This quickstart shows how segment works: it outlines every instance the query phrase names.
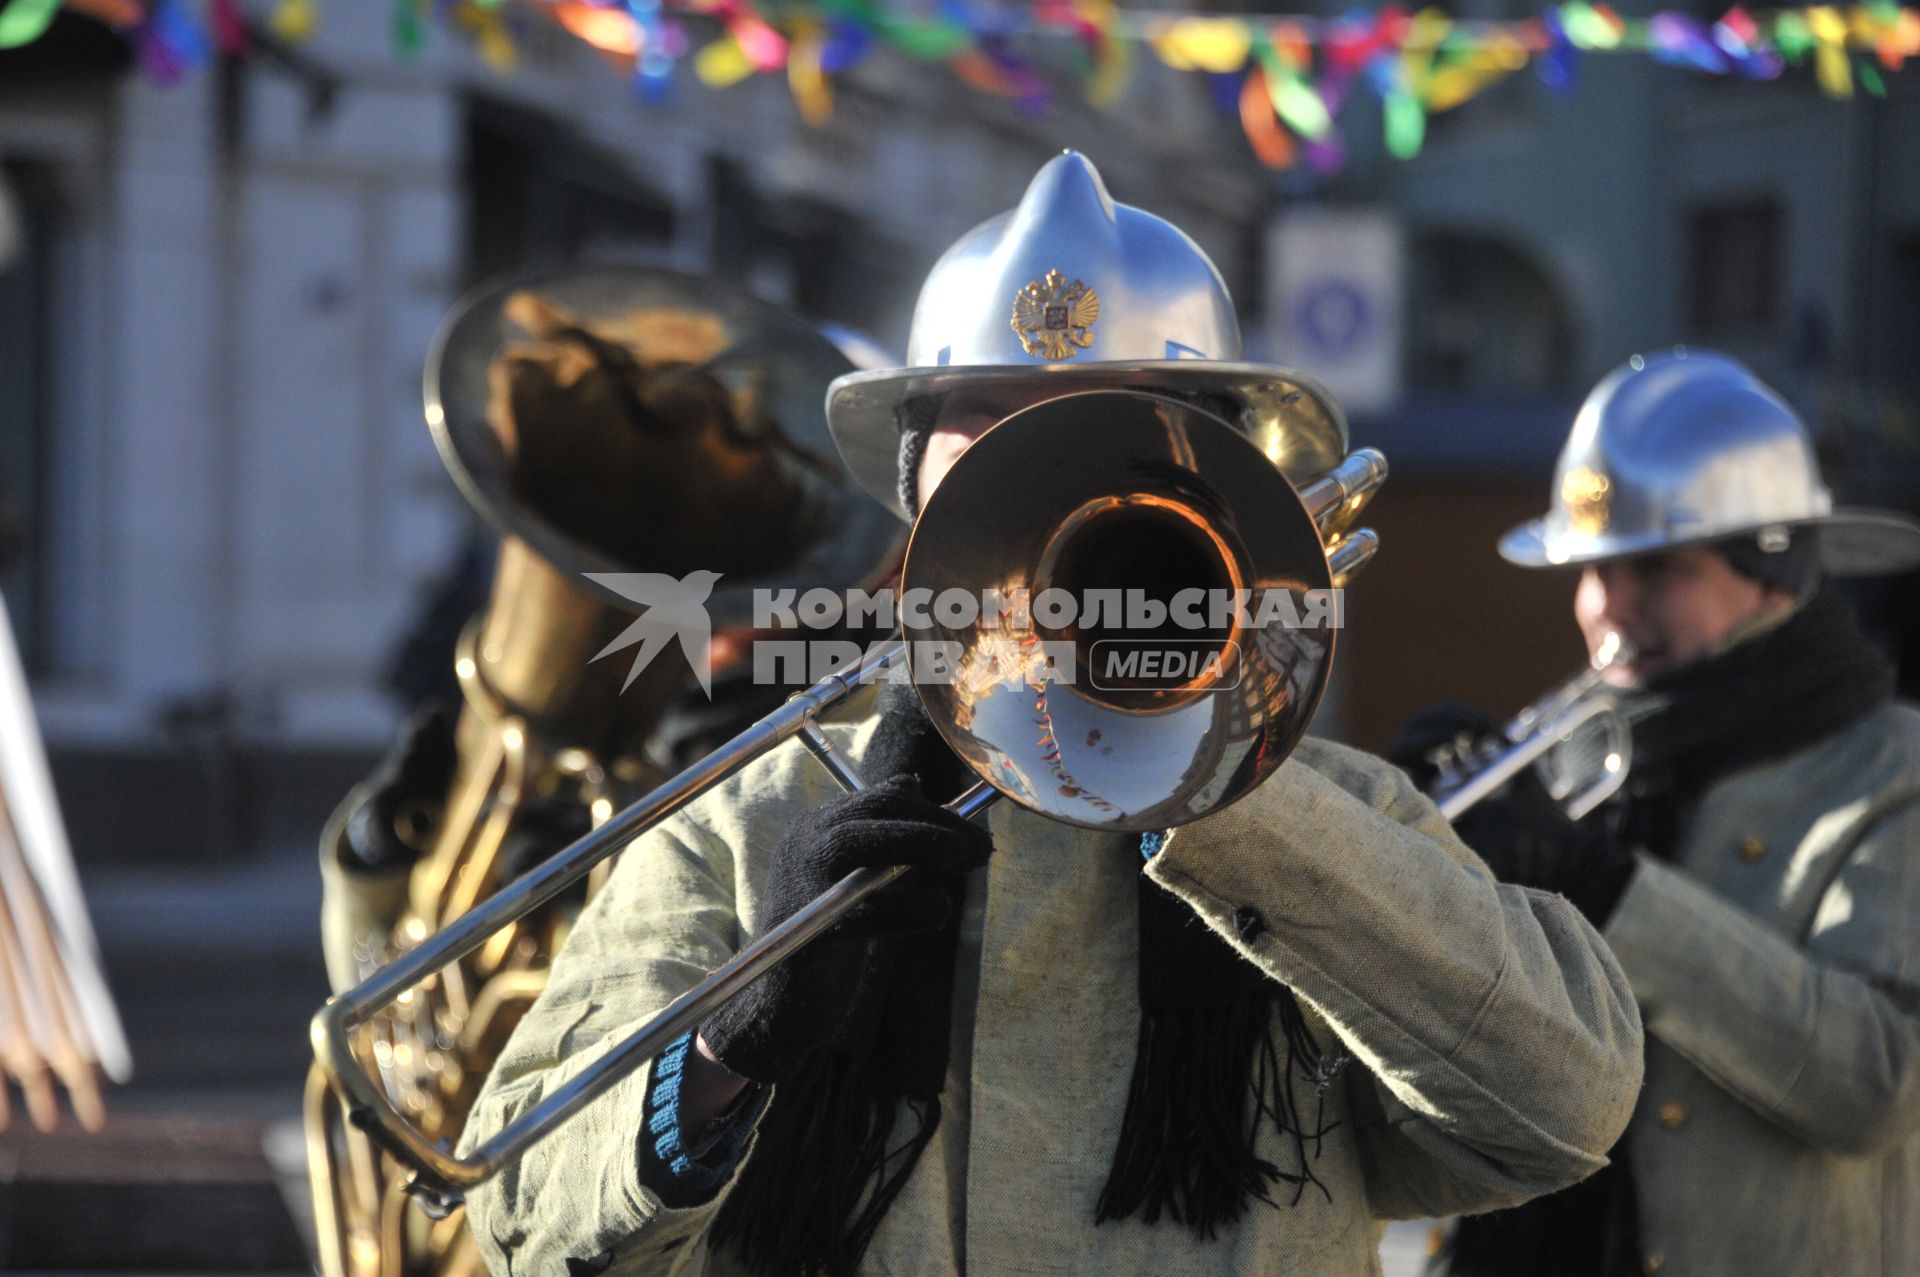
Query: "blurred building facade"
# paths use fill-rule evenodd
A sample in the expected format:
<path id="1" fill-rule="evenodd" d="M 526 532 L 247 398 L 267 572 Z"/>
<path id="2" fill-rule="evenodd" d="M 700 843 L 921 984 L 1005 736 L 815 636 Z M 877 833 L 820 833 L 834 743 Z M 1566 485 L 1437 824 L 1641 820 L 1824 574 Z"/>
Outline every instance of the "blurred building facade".
<path id="1" fill-rule="evenodd" d="M 464 287 L 506 271 L 576 260 L 644 260 L 715 275 L 900 348 L 918 281 L 941 248 L 978 220 L 1010 206 L 1037 165 L 1063 144 L 1092 155 L 1118 198 L 1155 209 L 1196 235 L 1242 302 L 1252 355 L 1297 347 L 1271 248 L 1274 226 L 1304 208 L 1384 222 L 1405 265 L 1391 279 L 1391 383 L 1354 417 L 1355 441 L 1384 447 L 1396 472 L 1374 515 L 1387 547 L 1352 599 L 1336 729 L 1377 746 L 1400 712 L 1438 696 L 1512 709 L 1577 658 L 1564 581 L 1502 568 L 1490 549 L 1498 530 L 1542 506 L 1551 459 L 1586 386 L 1633 351 L 1680 342 L 1713 344 L 1750 361 L 1819 420 L 1853 495 L 1898 502 L 1890 486 L 1914 474 L 1913 384 L 1920 376 L 1920 170 L 1897 162 L 1920 138 L 1920 103 L 1898 75 L 1889 100 L 1826 101 L 1803 74 L 1760 86 L 1707 81 L 1634 57 L 1590 57 L 1564 99 L 1523 75 L 1432 126 L 1424 154 L 1409 164 L 1384 157 L 1371 103 L 1350 106 L 1348 166 L 1333 177 L 1259 170 L 1205 76 L 1173 74 L 1141 56 L 1127 98 L 1110 114 L 1061 98 L 1042 116 L 964 88 L 946 70 L 879 56 L 838 86 L 832 127 L 805 127 L 778 77 L 714 93 L 684 79 L 665 106 L 638 103 L 622 75 L 559 30 L 532 22 L 513 71 L 497 74 L 443 32 L 411 61 L 393 54 L 387 0 L 327 0 L 315 38 L 295 51 L 263 48 L 161 88 L 100 54 L 98 74 L 0 75 L 0 159 L 24 235 L 0 288 L 0 368 L 33 390 L 8 404 L 1 464 L 30 534 L 4 581 L 32 659 L 46 730 L 74 792 L 118 799 L 69 804 L 83 850 L 164 824 L 177 855 L 312 826 L 390 733 L 397 705 L 384 686 L 405 636 L 479 534 L 442 472 L 420 418 L 420 373 L 437 320 Z"/>
<path id="2" fill-rule="evenodd" d="M 1388 205 L 1407 225 L 1405 399 L 1399 410 L 1356 422 L 1356 432 L 1395 460 L 1395 502 L 1376 517 L 1389 546 L 1372 587 L 1397 604 L 1370 627 L 1356 619 L 1350 651 L 1365 671 L 1351 706 L 1361 742 L 1380 747 L 1408 708 L 1438 698 L 1474 701 L 1499 712 L 1514 709 L 1581 658 L 1569 613 L 1571 578 L 1507 568 L 1491 550 L 1498 531 L 1545 508 L 1552 460 L 1585 390 L 1634 352 L 1687 344 L 1720 349 L 1748 363 L 1792 401 L 1814 429 L 1838 499 L 1920 510 L 1920 175 L 1905 158 L 1920 139 L 1920 84 L 1892 74 L 1887 98 L 1829 99 L 1805 67 L 1761 83 L 1694 75 L 1639 57 L 1589 56 L 1569 94 L 1555 94 L 1530 74 L 1512 78 L 1454 114 L 1434 117 L 1422 156 L 1408 164 L 1369 155 L 1341 183 L 1356 199 Z M 1920 659 L 1920 580 L 1911 577 L 1859 587 L 1873 629 L 1902 657 L 1910 695 Z"/>

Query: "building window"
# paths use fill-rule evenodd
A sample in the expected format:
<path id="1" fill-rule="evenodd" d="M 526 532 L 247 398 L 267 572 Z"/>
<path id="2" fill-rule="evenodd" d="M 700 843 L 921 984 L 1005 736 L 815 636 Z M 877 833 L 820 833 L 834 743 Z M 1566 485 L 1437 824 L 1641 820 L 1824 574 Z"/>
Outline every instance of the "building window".
<path id="1" fill-rule="evenodd" d="M 1782 216 L 1778 203 L 1763 201 L 1698 209 L 1689 215 L 1687 241 L 1689 328 L 1700 337 L 1720 337 L 1766 329 L 1775 322 L 1778 310 Z"/>
<path id="2" fill-rule="evenodd" d="M 632 174 L 629 160 L 598 145 L 573 124 L 504 101 L 476 95 L 467 102 L 465 147 L 469 210 L 467 233 L 469 286 L 526 270 L 592 261 L 647 260 L 667 257 L 674 242 L 675 220 L 671 202 Z"/>
<path id="3" fill-rule="evenodd" d="M 1417 233 L 1412 244 L 1408 321 L 1408 376 L 1418 390 L 1478 397 L 1550 396 L 1569 389 L 1573 372 L 1574 338 L 1569 311 L 1551 277 L 1520 248 L 1496 237 L 1467 232 Z"/>
<path id="4" fill-rule="evenodd" d="M 1920 384 L 1920 367 L 1912 354 L 1920 349 L 1920 233 L 1909 233 L 1896 238 L 1891 247 L 1888 280 L 1891 293 L 1883 313 L 1887 320 L 1879 327 L 1879 367 L 1885 370 L 1891 381 L 1911 394 Z M 1914 404 L 1910 396 L 1906 411 L 1912 416 Z"/>

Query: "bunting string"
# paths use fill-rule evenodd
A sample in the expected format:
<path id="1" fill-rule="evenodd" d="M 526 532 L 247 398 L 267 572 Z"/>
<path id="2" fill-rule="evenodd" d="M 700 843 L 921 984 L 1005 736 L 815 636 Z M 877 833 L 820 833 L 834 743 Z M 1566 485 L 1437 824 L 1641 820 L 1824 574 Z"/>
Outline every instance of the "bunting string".
<path id="1" fill-rule="evenodd" d="M 1764 81 L 1802 70 L 1829 96 L 1885 95 L 1885 78 L 1920 54 L 1920 9 L 1885 3 L 1755 11 L 1736 6 L 1712 22 L 1673 10 L 1630 19 L 1604 4 L 1572 0 L 1518 21 L 1456 20 L 1441 10 L 1391 7 L 1334 17 L 1202 15 L 1122 8 L 1110 0 L 1035 0 L 1019 6 L 940 0 L 903 9 L 874 0 L 395 0 L 391 28 L 396 56 L 415 56 L 434 26 L 457 33 L 502 73 L 513 69 L 528 20 L 550 20 L 612 62 L 648 102 L 668 101 L 683 69 L 708 88 L 722 89 L 761 75 L 783 77 L 803 120 L 819 128 L 832 122 L 834 82 L 883 53 L 944 66 L 967 87 L 1040 113 L 1065 90 L 1102 109 L 1119 103 L 1142 56 L 1209 79 L 1224 116 L 1237 119 L 1253 154 L 1269 168 L 1337 169 L 1345 153 L 1336 121 L 1357 91 L 1379 98 L 1387 150 L 1403 160 L 1420 153 L 1430 116 L 1460 107 L 1499 82 L 1529 68 L 1558 94 L 1574 93 L 1585 57 L 1630 53 L 1700 73 Z M 215 55 L 244 56 L 254 32 L 297 47 L 322 21 L 322 0 L 272 0 L 263 15 L 249 16 L 244 0 L 0 0 L 0 49 L 28 44 L 42 34 L 63 6 L 123 30 L 149 76 L 170 83 Z"/>

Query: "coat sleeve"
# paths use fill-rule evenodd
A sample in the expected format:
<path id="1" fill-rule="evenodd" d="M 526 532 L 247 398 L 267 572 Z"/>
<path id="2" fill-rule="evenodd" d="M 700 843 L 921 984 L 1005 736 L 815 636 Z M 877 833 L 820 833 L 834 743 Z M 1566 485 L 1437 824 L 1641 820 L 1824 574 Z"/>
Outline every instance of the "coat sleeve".
<path id="1" fill-rule="evenodd" d="M 1376 1215 L 1406 1217 L 1491 1209 L 1565 1186 L 1597 1170 L 1631 1115 L 1642 1072 L 1642 1027 L 1627 982 L 1598 936 L 1574 907 L 1559 897 L 1498 883 L 1405 776 L 1377 759 L 1310 741 L 1248 800 L 1175 833 L 1147 871 L 1244 953 L 1317 1011 L 1370 1076 L 1352 1081 L 1349 1104 Z"/>
<path id="2" fill-rule="evenodd" d="M 547 987 L 515 1030 L 472 1108 L 463 1145 L 492 1135 L 625 1038 L 644 1021 L 733 955 L 739 941 L 732 856 L 722 840 L 685 815 L 647 833 L 626 849 L 609 881 L 588 905 L 553 964 Z M 466 1212 L 475 1240 L 494 1277 L 562 1277 L 580 1265 L 588 1272 L 668 1273 L 704 1232 L 727 1189 L 702 1206 L 670 1209 L 641 1177 L 638 1141 L 645 1136 L 644 1107 L 652 1071 L 648 1066 L 632 1073 L 515 1164 L 470 1193 Z"/>
<path id="3" fill-rule="evenodd" d="M 1862 815 L 1863 832 L 1823 894 L 1804 944 L 1794 942 L 1669 864 L 1644 860 L 1606 931 L 1646 1015 L 1647 1030 L 1760 1115 L 1814 1147 L 1843 1156 L 1873 1156 L 1920 1132 L 1920 796 L 1909 791 Z"/>

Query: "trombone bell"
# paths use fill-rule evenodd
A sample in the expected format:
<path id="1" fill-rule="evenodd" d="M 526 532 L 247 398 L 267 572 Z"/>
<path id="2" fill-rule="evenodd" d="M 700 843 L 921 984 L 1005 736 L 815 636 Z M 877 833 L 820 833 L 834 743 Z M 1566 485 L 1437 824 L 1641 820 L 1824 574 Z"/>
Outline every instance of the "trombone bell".
<path id="1" fill-rule="evenodd" d="M 1177 401 L 1139 392 L 1103 391 L 1059 397 L 1014 415 L 976 440 L 934 491 L 914 529 L 903 578 L 931 590 L 932 607 L 903 609 L 909 664 L 931 719 L 962 760 L 1007 796 L 1042 815 L 1084 827 L 1147 832 L 1186 823 L 1242 797 L 1276 769 L 1306 731 L 1330 674 L 1338 612 L 1334 576 L 1315 519 L 1286 478 L 1251 441 L 1221 419 Z M 942 602 L 946 591 L 969 597 L 1027 598 L 1029 607 L 994 617 Z"/>

